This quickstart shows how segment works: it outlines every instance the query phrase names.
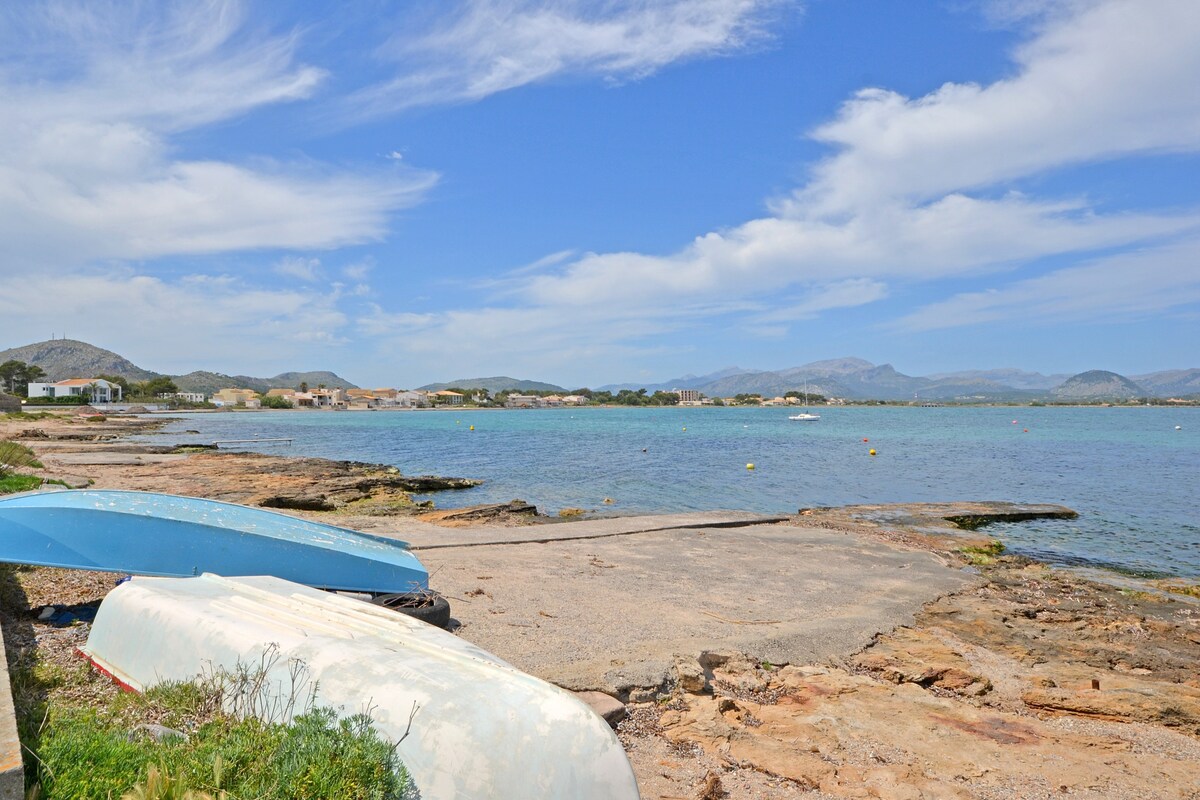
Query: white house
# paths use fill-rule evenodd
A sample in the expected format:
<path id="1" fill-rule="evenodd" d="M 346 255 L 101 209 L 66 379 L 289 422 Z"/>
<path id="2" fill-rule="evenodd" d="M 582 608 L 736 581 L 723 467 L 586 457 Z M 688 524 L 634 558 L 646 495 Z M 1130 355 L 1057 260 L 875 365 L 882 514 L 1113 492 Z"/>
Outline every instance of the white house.
<path id="1" fill-rule="evenodd" d="M 419 407 L 425 407 L 429 405 L 430 401 L 427 393 L 419 390 L 412 390 L 410 391 L 400 391 L 395 393 L 395 405 L 408 408 Z"/>
<path id="2" fill-rule="evenodd" d="M 49 398 L 84 397 L 90 402 L 109 403 L 122 398 L 121 385 L 101 379 L 91 378 L 77 378 L 51 383 L 28 383 L 28 398 L 45 397 Z"/>

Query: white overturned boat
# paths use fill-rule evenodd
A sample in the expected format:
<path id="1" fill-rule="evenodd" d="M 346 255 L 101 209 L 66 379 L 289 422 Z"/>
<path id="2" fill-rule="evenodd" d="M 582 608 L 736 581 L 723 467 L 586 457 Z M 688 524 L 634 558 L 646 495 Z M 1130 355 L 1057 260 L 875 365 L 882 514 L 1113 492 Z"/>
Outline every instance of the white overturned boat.
<path id="1" fill-rule="evenodd" d="M 398 744 L 398 752 L 422 800 L 480 800 L 487 798 L 602 800 L 636 800 L 639 796 L 632 770 L 620 743 L 605 721 L 570 693 L 524 673 L 478 647 L 434 627 L 382 608 L 272 577 L 224 578 L 208 574 L 194 578 L 137 578 L 115 588 L 102 602 L 83 653 L 98 667 L 136 692 L 166 680 L 188 681 L 207 671 L 262 664 L 267 648 L 277 648 L 278 658 L 269 660 L 264 707 L 285 708 L 293 692 L 293 663 L 302 662 L 317 689 L 316 702 L 347 716 L 369 710 L 381 735 Z"/>

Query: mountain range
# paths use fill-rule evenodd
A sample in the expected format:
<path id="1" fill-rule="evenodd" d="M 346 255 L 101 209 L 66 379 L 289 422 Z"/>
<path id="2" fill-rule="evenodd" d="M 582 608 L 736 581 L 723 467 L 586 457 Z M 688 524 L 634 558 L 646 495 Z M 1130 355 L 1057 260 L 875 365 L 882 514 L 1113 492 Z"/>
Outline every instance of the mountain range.
<path id="1" fill-rule="evenodd" d="M 1073 375 L 1031 372 L 1012 368 L 950 372 L 919 376 L 905 375 L 889 364 L 877 365 L 859 358 L 850 357 L 819 361 L 775 371 L 730 367 L 705 375 L 686 375 L 659 383 L 630 383 L 599 386 L 598 390 L 645 389 L 649 390 L 695 389 L 710 397 L 727 397 L 742 394 L 781 395 L 789 391 L 807 391 L 813 394 L 851 399 L 989 402 L 1015 402 L 1038 400 L 1118 400 L 1145 397 L 1175 397 L 1200 399 L 1200 368 L 1176 369 L 1127 376 L 1096 369 Z M 160 376 L 111 351 L 77 340 L 56 339 L 0 351 L 0 363 L 13 359 L 42 367 L 50 381 L 101 375 L 118 375 L 132 381 L 143 381 Z M 286 372 L 267 378 L 196 371 L 171 377 L 181 391 L 213 392 L 233 385 L 261 391 L 307 384 L 359 388 L 332 371 Z M 420 388 L 432 391 L 453 387 L 499 391 L 568 391 L 556 384 L 497 376 L 428 384 Z"/>
<path id="2" fill-rule="evenodd" d="M 130 381 L 144 381 L 165 375 L 141 368 L 114 352 L 80 341 L 68 339 L 55 339 L 0 351 L 0 364 L 11 359 L 41 367 L 46 373 L 46 380 L 50 382 L 80 377 L 94 377 L 100 375 L 120 376 Z M 354 384 L 329 371 L 300 372 L 285 372 L 270 378 L 260 378 L 249 376 L 233 376 L 204 371 L 196 371 L 183 375 L 168 375 L 181 392 L 199 392 L 210 394 L 223 388 L 234 387 L 249 388 L 259 392 L 265 392 L 272 388 L 294 388 L 304 381 L 313 387 L 323 384 L 330 387 L 357 388 Z"/>
<path id="3" fill-rule="evenodd" d="M 742 394 L 781 395 L 789 391 L 807 391 L 813 394 L 851 399 L 1000 402 L 1046 399 L 1066 400 L 1125 399 L 1136 397 L 1200 397 L 1200 368 L 1169 370 L 1126 377 L 1102 370 L 1093 370 L 1073 376 L 1062 374 L 1047 375 L 1012 368 L 941 373 L 923 377 L 904 375 L 889 364 L 877 365 L 859 358 L 848 357 L 814 362 L 801 366 L 775 371 L 754 370 L 731 367 L 703 376 L 687 375 L 657 384 L 615 384 L 598 387 L 609 391 L 644 388 L 650 391 L 684 388 L 698 390 L 707 396 L 726 397 Z"/>
<path id="4" fill-rule="evenodd" d="M 537 381 L 521 380 L 505 376 L 494 377 L 462 379 L 446 383 L 431 383 L 418 388 L 424 391 L 441 391 L 452 388 L 471 389 L 486 389 L 492 393 L 504 391 L 537 391 L 566 392 L 564 388 L 556 385 Z"/>

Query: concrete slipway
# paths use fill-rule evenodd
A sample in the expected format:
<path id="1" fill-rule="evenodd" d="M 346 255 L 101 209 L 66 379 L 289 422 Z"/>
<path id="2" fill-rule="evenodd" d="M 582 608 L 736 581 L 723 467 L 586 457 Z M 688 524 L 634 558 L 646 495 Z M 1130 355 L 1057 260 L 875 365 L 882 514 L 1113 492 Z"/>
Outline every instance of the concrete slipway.
<path id="1" fill-rule="evenodd" d="M 977 579 L 928 552 L 901 549 L 868 536 L 789 524 L 785 518 L 716 512 L 692 514 L 591 520 L 541 526 L 450 529 L 397 521 L 375 527 L 374 534 L 396 525 L 395 534 L 409 541 L 431 574 L 431 585 L 451 598 L 453 616 L 463 625 L 459 635 L 534 675 L 571 689 L 595 689 L 624 697 L 637 696 L 668 681 L 678 660 L 694 660 L 704 651 L 734 650 L 773 664 L 838 661 L 867 645 L 875 634 L 908 623 L 924 603 L 972 584 Z"/>

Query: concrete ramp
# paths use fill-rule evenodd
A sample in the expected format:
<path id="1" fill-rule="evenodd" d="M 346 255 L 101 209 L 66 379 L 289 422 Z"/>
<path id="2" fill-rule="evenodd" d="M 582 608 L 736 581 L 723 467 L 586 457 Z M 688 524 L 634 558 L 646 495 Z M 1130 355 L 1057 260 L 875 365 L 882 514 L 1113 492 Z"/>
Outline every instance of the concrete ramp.
<path id="1" fill-rule="evenodd" d="M 528 534 L 529 528 L 503 529 L 490 545 L 484 530 L 464 531 L 472 540 L 432 548 L 418 543 L 433 584 L 451 599 L 453 615 L 464 625 L 460 635 L 530 673 L 571 689 L 594 689 L 624 696 L 632 689 L 658 686 L 671 674 L 678 656 L 693 658 L 705 650 L 736 650 L 772 664 L 814 662 L 843 658 L 863 648 L 875 634 L 909 622 L 927 601 L 970 585 L 978 578 L 945 564 L 932 553 L 899 549 L 873 538 L 829 530 L 776 524 L 706 527 L 700 518 L 692 528 L 650 524 L 651 517 L 595 521 L 622 524 L 623 534 L 547 537 L 541 531 L 557 528 L 579 532 L 583 523 L 538 527 L 539 541 L 517 544 L 508 538 Z"/>

